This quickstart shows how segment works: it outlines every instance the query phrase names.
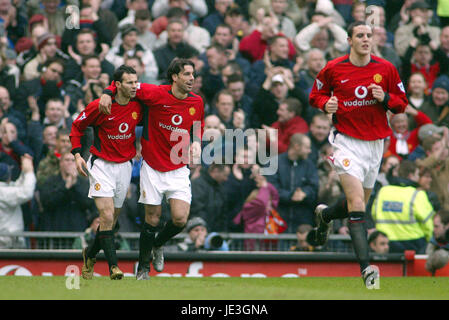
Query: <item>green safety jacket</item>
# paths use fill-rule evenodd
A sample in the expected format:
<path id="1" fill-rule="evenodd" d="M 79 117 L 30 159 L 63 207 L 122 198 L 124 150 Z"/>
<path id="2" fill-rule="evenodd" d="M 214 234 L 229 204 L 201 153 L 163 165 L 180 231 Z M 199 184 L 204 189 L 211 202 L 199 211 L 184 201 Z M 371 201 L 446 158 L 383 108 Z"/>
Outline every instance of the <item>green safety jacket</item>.
<path id="1" fill-rule="evenodd" d="M 424 238 L 429 241 L 433 232 L 433 221 L 434 209 L 428 198 L 426 193 L 411 186 L 404 187 L 404 186 L 389 185 L 381 188 L 372 206 L 372 217 L 375 223 L 376 229 L 385 233 L 388 237 L 390 241 L 399 241 L 414 240 Z"/>

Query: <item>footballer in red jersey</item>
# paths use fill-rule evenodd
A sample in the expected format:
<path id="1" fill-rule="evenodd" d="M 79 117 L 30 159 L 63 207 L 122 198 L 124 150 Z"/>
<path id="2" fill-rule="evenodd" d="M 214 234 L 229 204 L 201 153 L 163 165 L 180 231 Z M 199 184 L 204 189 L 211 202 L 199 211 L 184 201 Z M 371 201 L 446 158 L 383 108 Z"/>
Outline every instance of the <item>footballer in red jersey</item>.
<path id="1" fill-rule="evenodd" d="M 194 158 L 200 157 L 201 147 L 201 139 L 204 126 L 204 103 L 201 98 L 191 92 L 194 81 L 194 65 L 192 61 L 185 59 L 173 59 L 167 71 L 167 78 L 170 85 L 160 85 L 140 84 L 135 95 L 143 104 L 143 132 L 141 141 L 143 161 L 140 174 L 140 202 L 145 204 L 145 221 L 140 237 L 139 264 L 136 277 L 139 281 L 149 279 L 149 264 L 151 260 L 155 270 L 159 272 L 163 270 L 164 263 L 162 247 L 164 243 L 183 230 L 190 212 L 191 190 L 189 175 L 190 171 L 187 167 L 190 152 Z M 161 204 L 164 195 L 170 203 L 171 218 L 159 232 L 158 226 L 161 214 Z M 110 85 L 100 99 L 100 110 L 108 115 L 111 99 L 109 95 L 113 95 L 115 91 L 114 85 Z"/>
<path id="2" fill-rule="evenodd" d="M 308 240 L 313 245 L 322 245 L 326 242 L 332 220 L 348 218 L 349 231 L 365 285 L 369 289 L 378 288 L 379 280 L 379 269 L 369 264 L 369 248 L 367 238 L 367 232 L 364 221 L 366 207 L 379 170 L 384 150 L 384 139 L 392 133 L 388 123 L 387 112 L 403 113 L 408 103 L 403 85 L 396 69 L 390 62 L 372 55 L 372 27 L 364 22 L 354 22 L 348 28 L 348 42 L 351 48 L 349 54 L 331 61 L 318 74 L 312 89 L 309 100 L 311 105 L 332 115 L 333 127 L 328 140 L 333 148 L 333 154 L 330 159 L 339 176 L 345 195 L 345 199 L 330 207 L 324 204 L 319 204 L 315 210 L 318 227 L 309 233 Z"/>
<path id="3" fill-rule="evenodd" d="M 137 87 L 137 75 L 134 69 L 124 65 L 115 70 L 114 77 L 117 88 L 117 94 L 111 109 L 111 115 L 101 114 L 98 109 L 99 99 L 92 101 L 81 113 L 73 123 L 70 136 L 72 144 L 72 152 L 75 156 L 77 169 L 81 175 L 88 176 L 84 170 L 88 171 L 90 184 L 89 197 L 94 198 L 100 217 L 100 224 L 93 243 L 83 250 L 83 258 L 82 277 L 91 280 L 97 253 L 103 248 L 109 267 L 111 279 L 121 279 L 124 275 L 118 267 L 114 237 L 114 231 L 120 210 L 126 197 L 131 179 L 132 169 L 131 159 L 135 156 L 136 152 L 135 142 L 136 138 L 135 131 L 137 124 L 142 120 L 142 108 L 140 103 L 134 99 Z M 94 135 L 94 142 L 90 149 L 91 155 L 87 163 L 81 156 L 81 138 L 88 126 L 93 127 Z"/>

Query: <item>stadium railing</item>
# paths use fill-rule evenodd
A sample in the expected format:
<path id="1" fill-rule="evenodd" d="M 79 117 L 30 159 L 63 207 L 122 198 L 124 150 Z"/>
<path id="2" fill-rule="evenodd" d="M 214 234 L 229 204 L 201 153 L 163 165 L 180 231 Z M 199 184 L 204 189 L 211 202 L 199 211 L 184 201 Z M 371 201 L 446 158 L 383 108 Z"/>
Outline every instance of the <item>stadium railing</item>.
<path id="1" fill-rule="evenodd" d="M 17 249 L 34 249 L 53 250 L 72 249 L 75 239 L 85 236 L 83 232 L 44 232 L 38 231 L 34 232 L 24 231 L 26 232 L 4 233 L 0 233 L 0 248 L 1 246 L 1 237 L 7 237 L 11 240 L 6 248 Z M 262 234 L 242 233 L 218 233 L 228 244 L 230 251 L 247 251 L 245 247 L 245 240 L 253 240 L 254 246 L 254 250 L 263 251 L 289 251 L 291 247 L 296 244 L 297 239 L 295 234 L 267 235 Z M 322 252 L 352 252 L 350 236 L 331 234 L 328 242 L 326 246 L 318 250 Z M 140 233 L 136 232 L 124 232 L 119 234 L 123 239 L 127 241 L 131 250 L 138 250 Z M 180 233 L 173 238 L 166 246 L 175 250 L 176 244 L 181 242 L 187 237 L 187 233 Z"/>

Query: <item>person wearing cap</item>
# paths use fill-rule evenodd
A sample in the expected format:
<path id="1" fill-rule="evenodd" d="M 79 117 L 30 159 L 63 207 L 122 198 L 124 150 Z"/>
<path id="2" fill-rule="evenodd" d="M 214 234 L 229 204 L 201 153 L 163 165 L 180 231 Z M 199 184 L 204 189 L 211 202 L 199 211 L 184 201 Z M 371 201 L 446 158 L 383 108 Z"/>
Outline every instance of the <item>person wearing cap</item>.
<path id="1" fill-rule="evenodd" d="M 449 126 L 449 77 L 446 75 L 440 75 L 435 81 L 432 87 L 431 98 L 429 102 L 424 104 L 421 108 L 421 111 L 427 114 L 437 126 Z"/>
<path id="2" fill-rule="evenodd" d="M 425 157 L 416 160 L 416 164 L 420 167 L 425 167 L 431 169 L 432 181 L 430 190 L 437 194 L 439 200 L 442 206 L 442 209 L 449 210 L 449 160 L 448 135 L 443 133 L 443 137 L 431 136 L 424 138 L 422 145 L 425 152 Z"/>
<path id="3" fill-rule="evenodd" d="M 185 231 L 187 232 L 187 236 L 183 242 L 177 244 L 177 249 L 181 251 L 194 252 L 196 251 L 209 250 L 227 251 L 229 250 L 227 242 L 220 236 L 215 232 L 208 233 L 207 227 L 207 223 L 200 217 L 194 217 L 187 221 Z"/>
<path id="4" fill-rule="evenodd" d="M 5 233 L 24 232 L 24 226 L 23 215 L 21 205 L 26 203 L 33 198 L 36 184 L 36 179 L 32 159 L 27 155 L 22 156 L 20 161 L 22 170 L 18 179 L 12 182 L 11 167 L 5 163 L 0 162 L 0 233 Z M 0 248 L 11 248 L 24 247 L 24 243 L 23 239 L 19 239 L 19 243 L 15 238 L 17 237 L 0 237 Z"/>
<path id="5" fill-rule="evenodd" d="M 53 34 L 49 33 L 45 33 L 37 38 L 37 45 L 38 53 L 35 58 L 32 59 L 24 65 L 23 76 L 24 81 L 28 81 L 40 77 L 40 69 L 45 62 L 49 59 L 54 58 L 60 58 L 66 61 L 69 59 L 69 56 L 64 53 L 58 48 L 56 38 Z"/>
<path id="6" fill-rule="evenodd" d="M 307 99 L 303 91 L 294 85 L 292 73 L 290 69 L 279 67 L 268 68 L 266 78 L 254 99 L 253 107 L 254 113 L 254 126 L 260 126 L 264 125 L 271 126 L 274 122 L 278 120 L 277 116 L 277 112 L 280 102 L 289 97 L 295 98 L 299 100 L 303 106 L 308 106 Z"/>
<path id="7" fill-rule="evenodd" d="M 416 1 L 409 8 L 410 21 L 405 25 L 401 26 L 395 31 L 394 40 L 394 46 L 399 56 L 404 57 L 408 47 L 414 37 L 420 40 L 429 39 L 434 42 L 437 48 L 440 44 L 440 28 L 438 27 L 429 25 L 428 23 L 430 7 L 425 1 Z"/>
<path id="8" fill-rule="evenodd" d="M 441 139 L 443 135 L 448 136 L 449 129 L 446 127 L 439 127 L 433 124 L 434 123 L 430 123 L 422 126 L 418 129 L 418 136 L 419 144 L 412 153 L 411 152 L 407 159 L 411 161 L 416 161 L 417 159 L 421 159 L 426 157 L 425 151 L 423 147 L 423 144 L 427 137 L 434 137 L 438 139 Z"/>
<path id="9" fill-rule="evenodd" d="M 137 56 L 141 59 L 145 66 L 145 75 L 152 79 L 156 79 L 159 71 L 157 63 L 152 51 L 145 49 L 142 45 L 138 43 L 138 29 L 133 25 L 129 24 L 126 25 L 120 30 L 122 39 L 122 43 L 118 46 L 112 47 L 106 55 L 105 59 L 111 63 L 117 68 L 124 64 L 124 60 L 125 56 Z"/>

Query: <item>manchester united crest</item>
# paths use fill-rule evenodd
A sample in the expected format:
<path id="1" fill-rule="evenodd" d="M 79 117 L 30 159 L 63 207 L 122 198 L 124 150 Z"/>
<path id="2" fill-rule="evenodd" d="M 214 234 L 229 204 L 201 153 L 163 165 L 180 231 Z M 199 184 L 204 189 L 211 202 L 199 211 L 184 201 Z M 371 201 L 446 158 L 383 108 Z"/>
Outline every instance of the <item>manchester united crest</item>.
<path id="1" fill-rule="evenodd" d="M 94 187 L 96 191 L 99 191 L 101 188 L 100 184 L 98 183 L 96 183 Z"/>
<path id="2" fill-rule="evenodd" d="M 382 80 L 382 75 L 381 75 L 377 73 L 377 75 L 376 73 L 373 77 L 373 79 L 377 84 L 381 82 Z"/>
<path id="3" fill-rule="evenodd" d="M 194 107 L 190 107 L 192 108 L 189 108 L 189 113 L 192 117 L 196 112 L 196 111 Z"/>
<path id="4" fill-rule="evenodd" d="M 135 120 L 137 120 L 138 116 L 137 112 L 132 112 L 132 118 Z"/>
<path id="5" fill-rule="evenodd" d="M 350 164 L 350 160 L 346 158 L 342 161 L 342 163 L 344 167 L 348 167 Z"/>

